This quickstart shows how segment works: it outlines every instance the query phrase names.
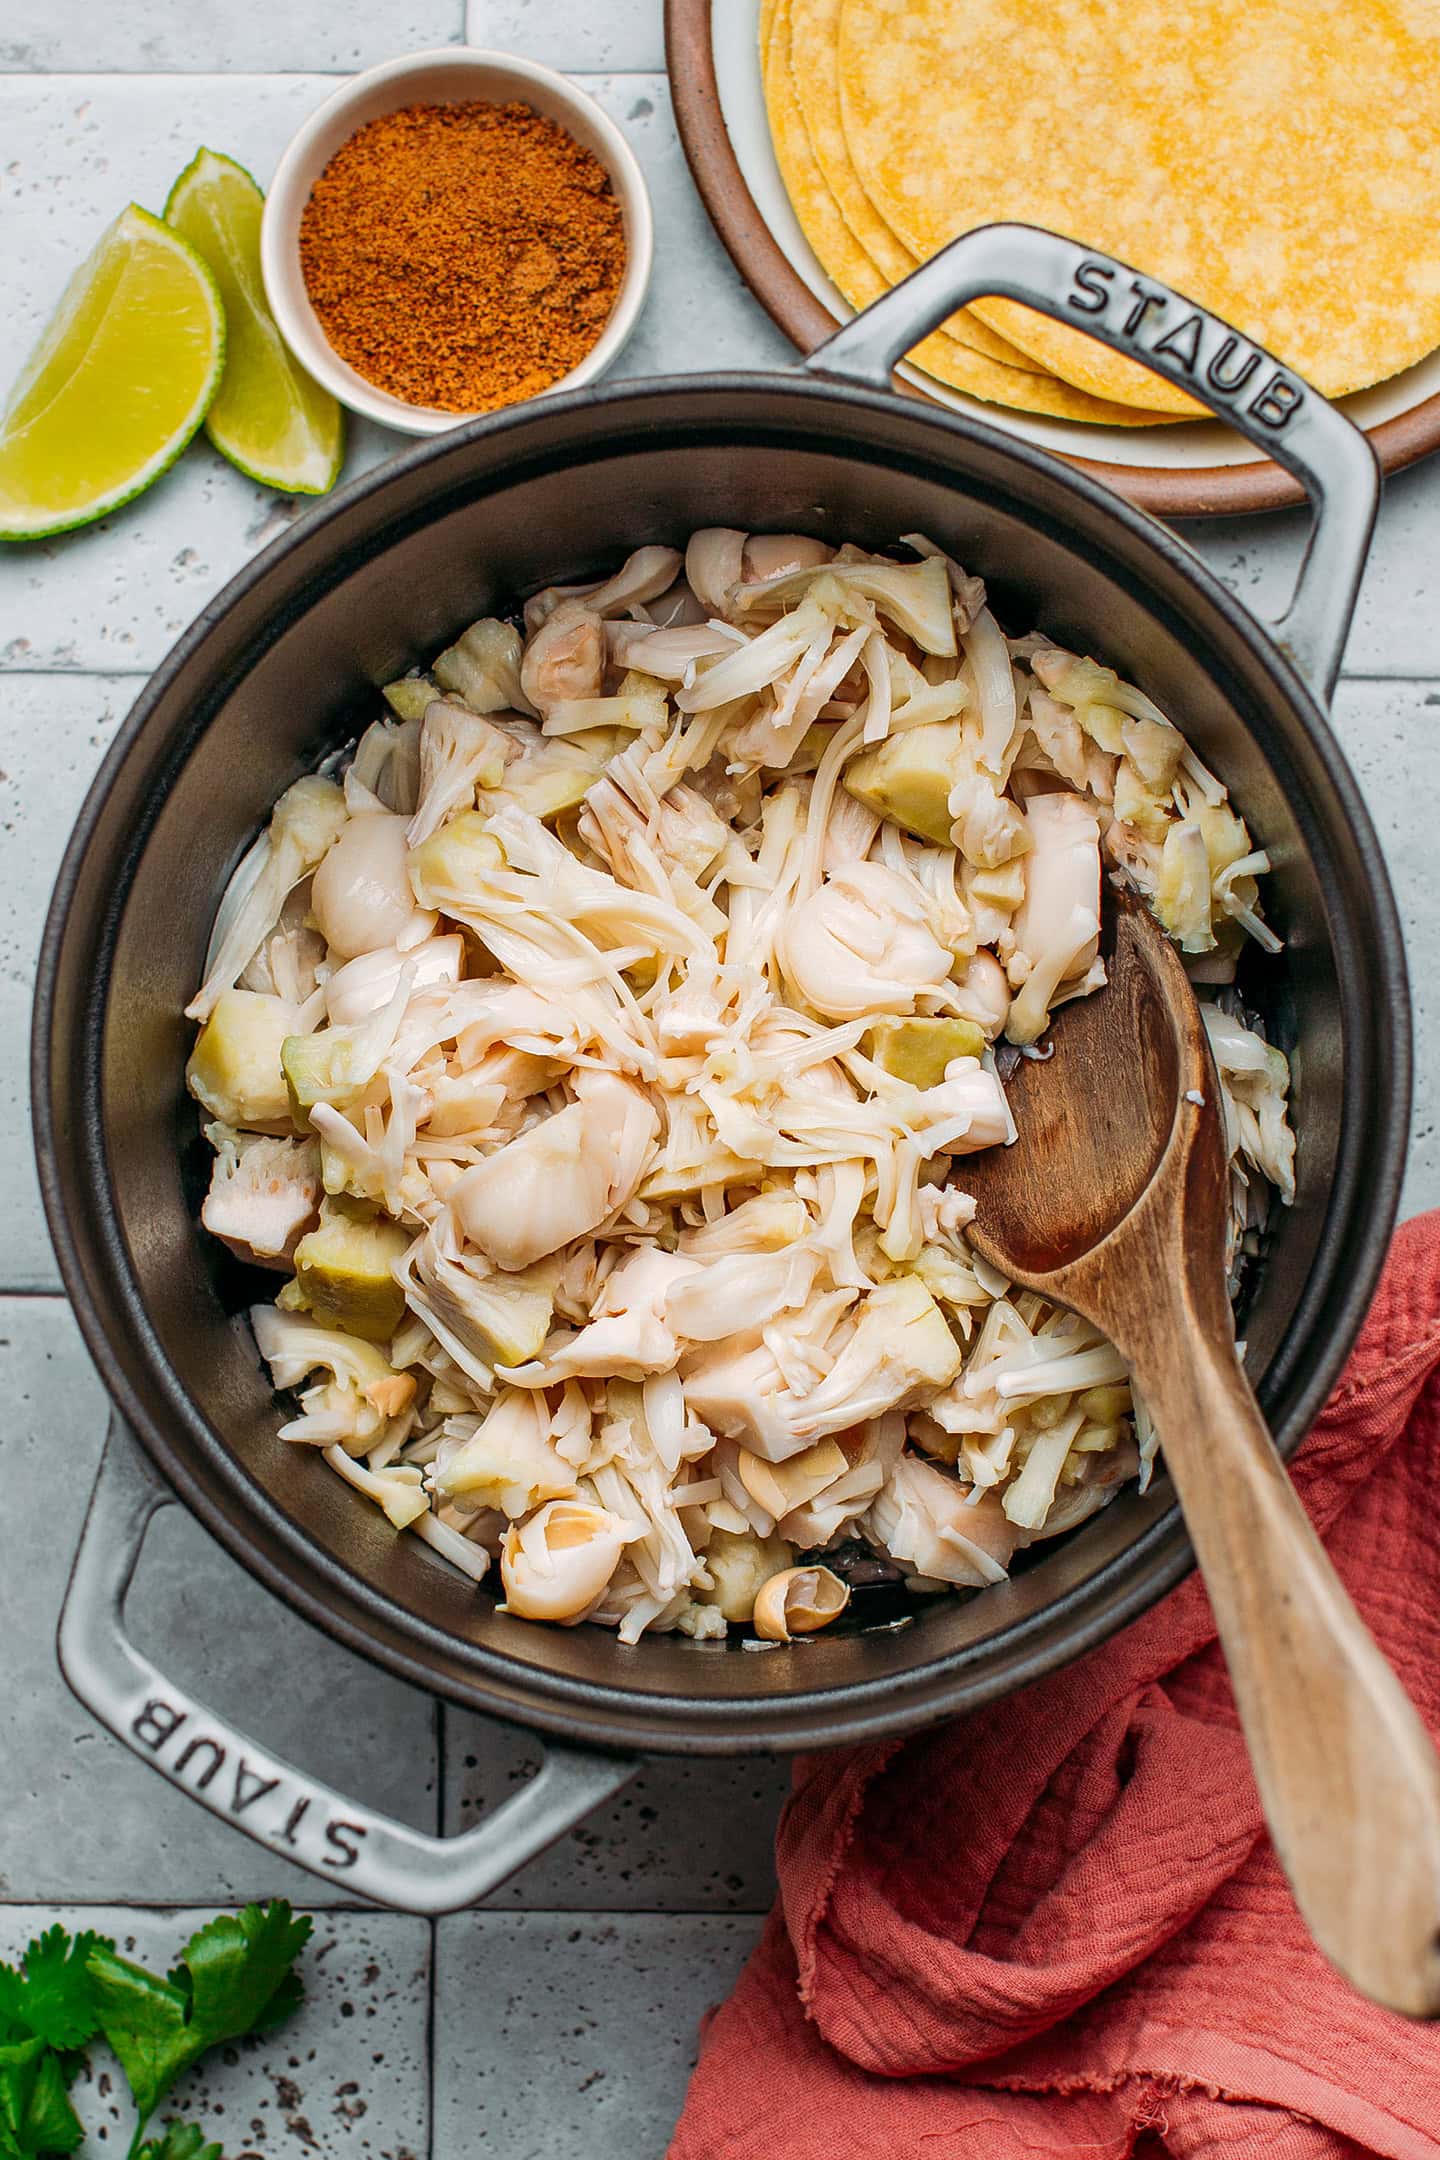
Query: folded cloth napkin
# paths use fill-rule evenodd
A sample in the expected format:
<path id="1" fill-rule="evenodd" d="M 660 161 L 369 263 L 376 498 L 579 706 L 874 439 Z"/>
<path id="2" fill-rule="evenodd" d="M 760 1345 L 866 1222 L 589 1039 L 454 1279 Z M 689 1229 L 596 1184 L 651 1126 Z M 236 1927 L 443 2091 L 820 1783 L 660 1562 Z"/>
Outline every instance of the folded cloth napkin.
<path id="1" fill-rule="evenodd" d="M 801 1758 L 777 1839 L 780 1900 L 732 1997 L 709 2018 L 671 2160 L 1008 2160 L 1054 2154 L 1097 2160 L 1165 2153 L 1188 2160 L 1352 2160 L 1440 2155 L 1440 2031 L 1379 2009 L 1348 1988 L 1308 1940 L 1266 1835 L 1204 1589 L 1194 1576 L 1148 1615 L 1070 1668 L 932 1734 L 848 1753 Z M 1402 1229 L 1359 1343 L 1334 1395 L 1293 1465 L 1297 1485 L 1353 1598 L 1432 1729 L 1440 1719 L 1440 1213 Z"/>

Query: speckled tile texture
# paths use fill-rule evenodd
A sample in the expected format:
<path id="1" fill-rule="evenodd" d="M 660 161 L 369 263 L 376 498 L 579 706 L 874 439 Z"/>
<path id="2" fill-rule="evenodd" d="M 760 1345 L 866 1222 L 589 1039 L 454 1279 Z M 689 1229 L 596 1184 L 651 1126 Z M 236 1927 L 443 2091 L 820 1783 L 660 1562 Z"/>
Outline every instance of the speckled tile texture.
<path id="1" fill-rule="evenodd" d="M 570 72 L 604 70 L 651 72 L 664 69 L 664 45 L 661 0 L 594 0 L 588 5 L 557 5 L 555 0 L 468 0 L 466 37 L 471 44 L 485 48 L 520 52 L 545 64 Z"/>
<path id="2" fill-rule="evenodd" d="M 789 1765 L 773 1758 L 723 1762 L 658 1758 L 648 1764 L 628 1787 L 498 1891 L 489 1902 L 498 1907 L 655 1911 L 754 1912 L 767 1906 L 774 1891 L 773 1836 L 775 1815 L 790 1786 Z M 501 1722 L 453 1710 L 447 1717 L 445 1796 L 447 1830 L 461 1830 L 498 1803 L 538 1764 L 538 1752 L 528 1736 Z"/>
<path id="3" fill-rule="evenodd" d="M 0 1572 L 0 1957 L 55 1917 L 104 1927 L 161 1966 L 204 1914 L 255 1895 L 282 1893 L 318 1911 L 308 2010 L 277 2040 L 218 2059 L 179 2097 L 236 2160 L 293 2154 L 352 2160 L 659 2160 L 679 2103 L 698 2018 L 739 1969 L 772 1891 L 771 1839 L 788 1772 L 777 1762 L 658 1763 L 478 1910 L 431 1925 L 337 1904 L 337 1891 L 270 1857 L 164 1784 L 95 1726 L 58 1678 L 53 1627 L 106 1422 L 103 1395 L 61 1296 L 31 1164 L 25 1064 L 29 1001 L 46 901 L 76 809 L 143 680 L 198 611 L 258 550 L 314 511 L 252 485 L 199 444 L 144 500 L 87 534 L 0 555 L 0 1393 L 0 1475 L 7 1560 Z M 788 364 L 792 351 L 742 287 L 693 193 L 670 114 L 658 0 L 354 0 L 346 8 L 184 0 L 3 0 L 0 25 L 0 387 L 12 379 L 71 271 L 127 199 L 155 208 L 201 141 L 235 154 L 265 182 L 287 137 L 344 72 L 410 49 L 468 38 L 576 71 L 632 140 L 654 193 L 658 245 L 652 294 L 620 374 Z M 155 1662 L 285 1754 L 420 1828 L 458 1832 L 529 1773 L 535 1751 L 515 1730 L 440 1708 L 302 1626 L 222 1554 L 179 1509 L 154 1525 L 129 1603 L 132 1631 Z M 1389 485 L 1334 719 L 1375 817 L 1405 919 L 1416 996 L 1418 1079 L 1406 1212 L 1440 1203 L 1440 896 L 1427 808 L 1440 794 L 1440 467 L 1420 467 Z M 1287 600 L 1308 528 L 1301 515 L 1187 526 L 1189 544 L 1258 614 L 1277 615 Z M 124 2150 L 115 2083 L 98 2054 L 80 2103 L 98 2152 Z M 380 430 L 354 428 L 345 469 L 353 478 L 401 446 Z"/>
<path id="4" fill-rule="evenodd" d="M 248 6 L 222 5 L 209 0 L 129 0 L 99 8 L 87 0 L 8 0 L 0 18 L 0 70 L 75 73 L 78 69 L 154 73 L 291 72 L 301 70 L 346 73 L 377 64 L 401 52 L 462 41 L 465 36 L 463 0 L 351 0 L 343 7 L 313 4 Z"/>
<path id="5" fill-rule="evenodd" d="M 659 2160 L 679 2109 L 701 2015 L 727 1993 L 759 1933 L 759 1919 L 674 1913 L 639 1915 L 473 1913 L 442 1921 L 437 1929 L 434 2128 L 437 2155 L 481 2154 L 503 2160 Z"/>
<path id="6" fill-rule="evenodd" d="M 428 2024 L 433 1949 L 427 1923 L 396 1914 L 363 1911 L 320 1913 L 302 1959 L 307 1998 L 293 2019 L 275 2036 L 220 2049 L 180 2079 L 158 2110 L 158 2119 L 196 2120 L 233 2160 L 313 2160 L 318 2153 L 339 2160 L 419 2160 L 431 2150 Z M 73 1932 L 88 1929 L 111 1938 L 120 1954 L 163 1974 L 200 1922 L 194 1911 L 121 1905 L 16 1904 L 0 1908 L 0 1958 L 13 1962 L 35 1936 L 58 1921 Z M 133 2111 L 120 2069 L 102 2045 L 95 2045 L 71 2096 L 88 2134 L 86 2155 L 124 2153 L 133 2127 Z"/>

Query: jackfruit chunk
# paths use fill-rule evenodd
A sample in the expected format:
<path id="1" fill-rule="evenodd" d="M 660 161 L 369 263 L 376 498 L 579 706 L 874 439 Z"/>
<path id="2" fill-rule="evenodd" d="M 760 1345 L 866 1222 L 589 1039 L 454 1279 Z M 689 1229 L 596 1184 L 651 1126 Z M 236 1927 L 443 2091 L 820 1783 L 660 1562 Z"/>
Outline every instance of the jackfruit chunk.
<path id="1" fill-rule="evenodd" d="M 489 832 L 487 815 L 473 808 L 455 814 L 409 853 L 409 871 L 412 889 L 420 906 L 445 911 L 447 903 L 463 905 L 484 878 L 505 866 L 502 844 Z"/>
<path id="2" fill-rule="evenodd" d="M 958 777 L 959 728 L 953 721 L 936 721 L 897 734 L 852 761 L 843 774 L 846 790 L 864 805 L 924 839 L 941 846 L 952 846 L 952 821 L 947 802 Z"/>
<path id="3" fill-rule="evenodd" d="M 403 677 L 383 686 L 383 695 L 392 710 L 403 723 L 422 718 L 430 705 L 441 696 L 436 684 L 426 675 Z"/>
<path id="4" fill-rule="evenodd" d="M 295 1252 L 296 1283 L 305 1307 L 321 1321 L 373 1342 L 387 1342 L 398 1326 L 405 1310 L 403 1293 L 393 1277 L 392 1265 L 402 1257 L 411 1241 L 409 1233 L 401 1226 L 381 1216 L 367 1222 L 333 1214 L 299 1242 Z"/>
<path id="5" fill-rule="evenodd" d="M 966 1018 L 922 1017 L 879 1019 L 867 1033 L 867 1054 L 887 1072 L 917 1088 L 929 1088 L 942 1083 L 948 1063 L 959 1057 L 980 1057 L 987 1044 L 982 1030 Z"/>
<path id="6" fill-rule="evenodd" d="M 326 1139 L 322 1137 L 319 1147 L 321 1181 L 324 1192 L 334 1202 L 354 1200 L 376 1204 L 382 1198 L 378 1178 L 374 1172 L 360 1169 Z"/>
<path id="7" fill-rule="evenodd" d="M 547 823 L 580 804 L 618 748 L 633 739 L 624 728 L 596 728 L 571 737 L 546 738 L 507 766 L 500 788 L 481 791 L 481 808 L 489 811 L 509 803 Z"/>
<path id="8" fill-rule="evenodd" d="M 520 683 L 521 635 L 512 625 L 495 618 L 482 618 L 473 624 L 433 662 L 435 680 L 460 696 L 472 712 L 480 715 L 524 706 Z"/>
<path id="9" fill-rule="evenodd" d="M 220 993 L 196 1041 L 186 1071 L 188 1088 L 216 1118 L 235 1128 L 284 1134 L 295 1128 L 282 1059 L 282 1046 L 293 1034 L 299 1012 L 290 1002 L 268 994 L 231 989 Z"/>
<path id="10" fill-rule="evenodd" d="M 353 1029 L 336 1028 L 309 1035 L 288 1035 L 282 1044 L 281 1059 L 292 1117 L 301 1128 L 309 1128 L 309 1110 L 319 1101 L 342 1107 L 360 1094 L 373 1076 L 373 1064 L 357 1043 Z"/>
<path id="11" fill-rule="evenodd" d="M 747 1625 L 752 1619 L 756 1594 L 769 1577 L 792 1565 L 795 1548 L 777 1535 L 762 1539 L 751 1530 L 737 1533 L 715 1529 L 704 1552 L 705 1565 L 712 1578 L 713 1588 L 695 1592 L 695 1603 L 717 1607 L 727 1621 Z"/>
<path id="12" fill-rule="evenodd" d="M 470 1280 L 463 1294 L 463 1308 L 485 1341 L 494 1363 L 505 1368 L 521 1364 L 538 1355 L 551 1327 L 554 1288 L 561 1268 L 553 1256 L 515 1273 L 497 1273 L 482 1281 Z"/>

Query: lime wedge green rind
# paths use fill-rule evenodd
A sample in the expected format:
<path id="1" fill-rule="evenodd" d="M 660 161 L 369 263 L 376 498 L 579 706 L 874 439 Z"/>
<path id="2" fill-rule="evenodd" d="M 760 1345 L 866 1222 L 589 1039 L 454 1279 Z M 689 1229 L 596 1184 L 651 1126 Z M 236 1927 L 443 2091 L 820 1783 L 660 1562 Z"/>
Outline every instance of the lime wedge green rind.
<path id="1" fill-rule="evenodd" d="M 0 541 L 47 538 L 93 522 L 135 498 L 173 464 L 201 424 L 220 385 L 224 366 L 225 322 L 219 290 L 204 261 L 179 234 L 133 203 L 111 225 L 73 276 L 14 387 L 0 422 Z"/>
<path id="2" fill-rule="evenodd" d="M 174 183 L 165 206 L 165 220 L 206 259 L 218 283 L 226 313 L 228 338 L 225 374 L 205 424 L 212 444 L 247 476 L 287 493 L 321 494 L 334 486 L 344 457 L 343 412 L 337 401 L 306 374 L 286 347 L 266 301 L 260 263 L 260 229 L 265 197 L 252 176 L 235 160 L 203 147 Z"/>

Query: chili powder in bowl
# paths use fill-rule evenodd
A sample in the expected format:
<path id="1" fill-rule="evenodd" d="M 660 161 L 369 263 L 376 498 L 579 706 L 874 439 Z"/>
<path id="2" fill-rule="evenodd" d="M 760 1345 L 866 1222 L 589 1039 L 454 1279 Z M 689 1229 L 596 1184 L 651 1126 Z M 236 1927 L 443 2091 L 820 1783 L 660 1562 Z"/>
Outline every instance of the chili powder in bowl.
<path id="1" fill-rule="evenodd" d="M 506 55 L 460 48 L 409 56 L 361 74 L 328 100 L 299 131 L 282 158 L 266 202 L 260 247 L 267 295 L 283 336 L 307 369 L 354 411 L 410 433 L 431 433 L 552 389 L 577 387 L 599 375 L 623 347 L 642 305 L 653 251 L 650 206 L 638 165 L 618 129 L 590 98 L 552 70 Z"/>

